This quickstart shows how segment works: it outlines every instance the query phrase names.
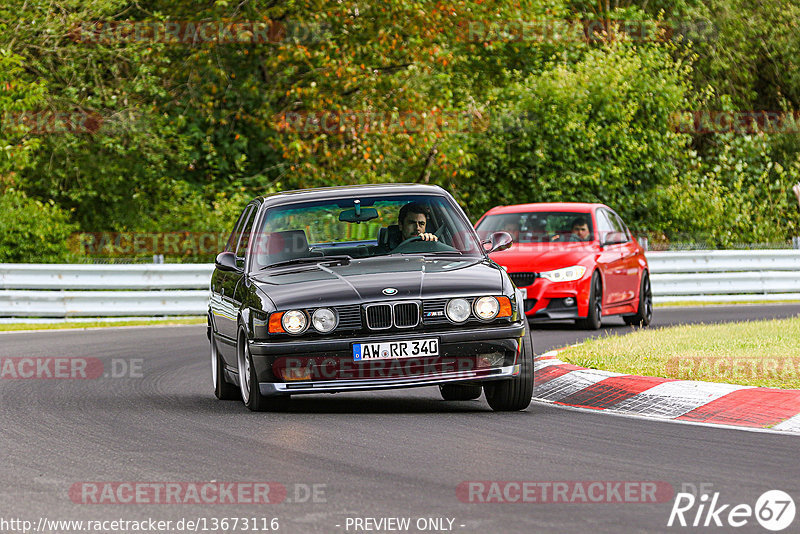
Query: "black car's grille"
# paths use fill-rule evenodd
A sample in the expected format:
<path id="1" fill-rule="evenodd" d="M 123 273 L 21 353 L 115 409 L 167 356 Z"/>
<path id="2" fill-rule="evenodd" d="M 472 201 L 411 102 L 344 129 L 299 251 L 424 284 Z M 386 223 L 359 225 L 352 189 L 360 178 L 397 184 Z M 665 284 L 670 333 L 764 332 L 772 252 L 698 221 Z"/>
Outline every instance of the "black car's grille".
<path id="1" fill-rule="evenodd" d="M 394 318 L 395 326 L 403 328 L 413 327 L 416 326 L 419 321 L 419 308 L 416 302 L 412 302 L 410 303 L 400 303 L 394 305 Z"/>
<path id="2" fill-rule="evenodd" d="M 361 313 L 360 306 L 355 305 L 353 306 L 341 306 L 336 308 L 339 319 L 337 330 L 356 330 L 361 328 Z"/>
<path id="3" fill-rule="evenodd" d="M 392 313 L 391 306 L 387 304 L 379 304 L 377 305 L 370 305 L 366 307 L 366 319 L 368 328 L 373 330 L 390 328 L 392 325 Z"/>
<path id="4" fill-rule="evenodd" d="M 514 283 L 518 287 L 524 287 L 532 285 L 539 276 L 539 273 L 533 272 L 516 272 L 512 273 L 508 273 L 509 276 Z"/>
<path id="5" fill-rule="evenodd" d="M 416 302 L 397 302 L 399 303 L 371 304 L 365 305 L 365 311 L 367 328 L 371 330 L 378 330 L 387 329 L 392 327 L 403 328 L 410 328 L 416 326 L 419 322 L 419 304 Z"/>

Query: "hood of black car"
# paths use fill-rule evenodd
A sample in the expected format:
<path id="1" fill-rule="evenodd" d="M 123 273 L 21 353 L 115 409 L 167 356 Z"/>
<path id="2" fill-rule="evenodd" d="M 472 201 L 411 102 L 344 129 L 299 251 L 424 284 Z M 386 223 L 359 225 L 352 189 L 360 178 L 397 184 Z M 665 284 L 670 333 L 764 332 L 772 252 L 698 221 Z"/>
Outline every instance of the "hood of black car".
<path id="1" fill-rule="evenodd" d="M 496 295 L 502 291 L 502 277 L 500 268 L 490 263 L 472 258 L 427 258 L 418 256 L 354 259 L 346 263 L 325 263 L 271 268 L 254 276 L 253 280 L 275 305 L 277 309 L 301 307 L 332 306 L 364 302 L 387 301 L 414 298 L 438 298 L 456 296 Z"/>

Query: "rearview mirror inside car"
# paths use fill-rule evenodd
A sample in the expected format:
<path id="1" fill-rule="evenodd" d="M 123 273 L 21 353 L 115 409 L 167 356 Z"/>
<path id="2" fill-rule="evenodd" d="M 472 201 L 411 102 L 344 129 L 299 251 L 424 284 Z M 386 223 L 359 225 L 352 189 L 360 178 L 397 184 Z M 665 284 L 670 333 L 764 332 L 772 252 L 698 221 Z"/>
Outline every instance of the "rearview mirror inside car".
<path id="1" fill-rule="evenodd" d="M 354 209 L 348 209 L 341 212 L 339 216 L 339 221 L 353 223 L 358 223 L 368 221 L 379 217 L 377 209 L 373 208 L 356 208 Z"/>

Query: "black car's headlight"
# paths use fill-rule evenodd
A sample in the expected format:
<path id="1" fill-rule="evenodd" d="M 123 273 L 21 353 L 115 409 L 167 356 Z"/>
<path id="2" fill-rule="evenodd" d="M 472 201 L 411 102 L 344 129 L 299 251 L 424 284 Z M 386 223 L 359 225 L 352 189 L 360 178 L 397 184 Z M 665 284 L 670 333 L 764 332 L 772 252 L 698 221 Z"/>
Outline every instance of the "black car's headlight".
<path id="1" fill-rule="evenodd" d="M 465 322 L 470 317 L 470 303 L 466 300 L 461 298 L 457 298 L 449 301 L 446 306 L 445 311 L 447 316 L 452 322 L 459 323 Z"/>
<path id="2" fill-rule="evenodd" d="M 338 321 L 335 312 L 329 308 L 319 308 L 313 312 L 311 321 L 314 328 L 321 333 L 327 333 L 333 330 L 337 325 Z"/>
<path id="3" fill-rule="evenodd" d="M 305 313 L 298 310 L 291 310 L 284 313 L 281 319 L 281 323 L 285 331 L 291 334 L 299 334 L 305 331 L 308 326 L 308 321 Z"/>
<path id="4" fill-rule="evenodd" d="M 487 321 L 494 319 L 498 314 L 500 310 L 500 306 L 498 300 L 492 296 L 479 297 L 474 301 L 473 308 L 475 314 L 479 319 Z"/>
<path id="5" fill-rule="evenodd" d="M 482 321 L 488 322 L 500 318 L 507 318 L 513 316 L 513 310 L 510 299 L 505 296 L 484 296 L 473 299 L 471 304 L 467 299 L 459 298 L 451 299 L 447 304 L 445 308 L 445 314 L 453 323 L 460 324 L 465 322 L 472 316 Z"/>

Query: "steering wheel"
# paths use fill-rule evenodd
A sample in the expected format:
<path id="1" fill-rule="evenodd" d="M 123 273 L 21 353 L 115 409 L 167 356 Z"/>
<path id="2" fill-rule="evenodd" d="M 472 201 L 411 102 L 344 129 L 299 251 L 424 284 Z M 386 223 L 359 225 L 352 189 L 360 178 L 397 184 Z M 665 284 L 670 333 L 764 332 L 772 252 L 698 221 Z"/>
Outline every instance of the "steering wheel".
<path id="1" fill-rule="evenodd" d="M 395 250 L 408 244 L 409 243 L 416 241 L 422 241 L 422 240 L 421 236 L 415 235 L 404 240 L 395 247 Z"/>
<path id="2" fill-rule="evenodd" d="M 422 252 L 451 251 L 456 251 L 456 249 L 440 241 L 425 241 L 419 236 L 413 236 L 406 239 L 391 251 L 393 253 L 402 253 L 407 252 L 411 253 Z M 419 242 L 422 246 L 407 246 L 414 242 Z M 409 248 L 411 250 L 402 250 L 405 248 Z"/>

